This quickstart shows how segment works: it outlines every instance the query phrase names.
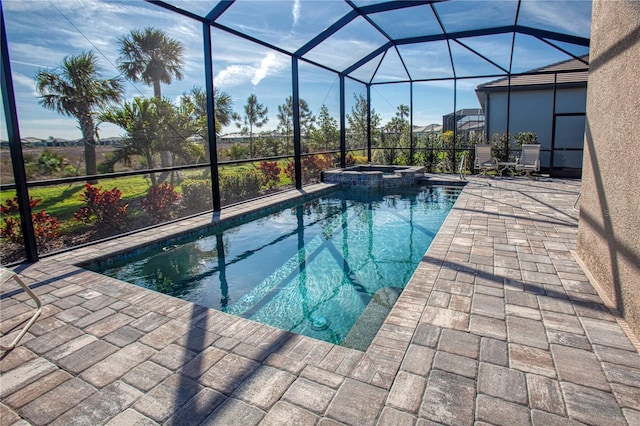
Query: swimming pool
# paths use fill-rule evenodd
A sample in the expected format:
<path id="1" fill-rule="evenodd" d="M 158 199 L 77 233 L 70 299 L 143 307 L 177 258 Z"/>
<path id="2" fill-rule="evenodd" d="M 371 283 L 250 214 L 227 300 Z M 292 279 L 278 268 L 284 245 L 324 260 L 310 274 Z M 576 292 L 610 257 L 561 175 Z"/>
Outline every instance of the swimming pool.
<path id="1" fill-rule="evenodd" d="M 211 230 L 157 248 L 138 251 L 134 254 L 86 266 L 91 270 L 134 284 L 283 329 L 360 350 L 366 349 L 428 248 L 458 196 L 462 188 L 444 186 L 414 187 L 365 191 L 336 191 L 248 222 Z"/>

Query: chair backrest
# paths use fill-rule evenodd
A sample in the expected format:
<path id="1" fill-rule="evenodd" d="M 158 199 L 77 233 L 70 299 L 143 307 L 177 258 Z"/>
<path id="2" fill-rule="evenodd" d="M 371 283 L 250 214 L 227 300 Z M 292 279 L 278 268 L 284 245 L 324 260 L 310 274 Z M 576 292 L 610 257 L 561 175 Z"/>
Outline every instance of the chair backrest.
<path id="1" fill-rule="evenodd" d="M 490 144 L 475 144 L 475 159 L 476 164 L 481 164 L 486 163 L 492 161 L 491 146 Z"/>
<path id="2" fill-rule="evenodd" d="M 540 151 L 540 144 L 522 144 L 522 148 L 520 160 L 520 164 L 525 165 L 535 165 L 539 161 Z"/>

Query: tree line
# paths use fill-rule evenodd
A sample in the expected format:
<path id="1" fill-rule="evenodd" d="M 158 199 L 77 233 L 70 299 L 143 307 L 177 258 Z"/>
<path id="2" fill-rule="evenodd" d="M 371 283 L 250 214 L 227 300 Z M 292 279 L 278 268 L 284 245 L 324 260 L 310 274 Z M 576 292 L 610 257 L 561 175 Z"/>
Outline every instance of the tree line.
<path id="1" fill-rule="evenodd" d="M 124 131 L 122 147 L 110 155 L 105 163 L 101 165 L 101 171 L 111 172 L 117 163 L 131 164 L 133 158 L 141 159 L 145 168 L 167 167 L 183 164 L 196 164 L 209 159 L 207 108 L 207 93 L 198 85 L 183 94 L 176 105 L 162 95 L 162 86 L 184 78 L 184 46 L 159 29 L 148 27 L 142 30 L 134 30 L 118 39 L 119 49 L 117 64 L 121 76 L 103 79 L 98 69 L 98 58 L 92 50 L 65 57 L 58 69 L 37 71 L 36 84 L 40 106 L 77 119 L 83 138 L 86 175 L 97 175 L 96 143 L 100 123 L 112 123 Z M 235 124 L 248 139 L 248 149 L 240 145 L 232 147 L 228 156 L 235 159 L 262 156 L 290 155 L 292 151 L 293 117 L 293 99 L 290 95 L 277 110 L 278 129 L 282 136 L 278 139 L 256 136 L 256 132 L 269 122 L 269 109 L 253 94 L 249 95 L 240 114 L 234 111 L 232 96 L 214 87 L 215 131 L 219 136 L 223 128 Z M 338 149 L 339 125 L 324 103 L 315 117 L 305 99 L 299 99 L 299 118 L 305 151 Z M 367 136 L 367 102 L 363 95 L 354 94 L 355 103 L 347 117 L 351 136 L 358 146 L 363 146 Z M 123 102 L 125 79 L 153 87 L 153 98 L 138 96 Z M 152 184 L 158 184 L 167 177 L 159 173 L 151 175 Z M 378 128 L 380 116 L 372 110 L 372 128 Z"/>

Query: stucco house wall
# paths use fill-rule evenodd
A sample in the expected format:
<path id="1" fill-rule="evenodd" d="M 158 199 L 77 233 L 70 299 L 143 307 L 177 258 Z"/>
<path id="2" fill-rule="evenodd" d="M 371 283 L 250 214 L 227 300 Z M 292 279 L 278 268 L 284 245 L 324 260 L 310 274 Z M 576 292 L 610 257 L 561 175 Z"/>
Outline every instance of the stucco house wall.
<path id="1" fill-rule="evenodd" d="M 640 83 L 638 76 L 640 62 L 640 2 L 632 0 L 609 1 L 605 0 L 594 0 L 591 36 L 590 63 L 587 97 L 587 115 L 577 252 L 596 282 L 624 317 L 636 336 L 640 337 Z"/>

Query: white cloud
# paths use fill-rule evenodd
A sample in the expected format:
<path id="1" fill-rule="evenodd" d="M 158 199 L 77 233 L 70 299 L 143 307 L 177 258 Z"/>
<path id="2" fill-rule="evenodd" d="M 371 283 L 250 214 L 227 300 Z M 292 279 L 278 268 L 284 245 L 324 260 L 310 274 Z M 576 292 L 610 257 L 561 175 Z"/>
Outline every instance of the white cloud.
<path id="1" fill-rule="evenodd" d="M 261 60 L 260 66 L 255 72 L 251 82 L 256 87 L 267 75 L 271 68 L 275 68 L 277 72 L 279 66 L 279 62 L 274 52 L 270 52 Z"/>
<path id="2" fill-rule="evenodd" d="M 254 75 L 255 71 L 254 67 L 247 65 L 230 65 L 218 73 L 214 78 L 214 84 L 219 87 L 232 87 L 242 85 Z"/>
<path id="3" fill-rule="evenodd" d="M 252 64 L 245 64 L 241 65 L 237 64 L 230 65 L 220 71 L 214 78 L 214 83 L 219 87 L 228 88 L 242 85 L 250 82 L 255 87 L 265 78 L 269 75 L 273 75 L 278 73 L 285 68 L 285 57 L 281 55 L 277 55 L 273 52 L 268 52 L 262 59 L 258 65 Z"/>
<path id="4" fill-rule="evenodd" d="M 294 0 L 294 2 L 292 10 L 293 20 L 293 24 L 294 26 L 297 25 L 299 19 L 300 13 L 300 0 Z"/>

